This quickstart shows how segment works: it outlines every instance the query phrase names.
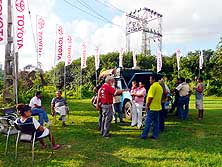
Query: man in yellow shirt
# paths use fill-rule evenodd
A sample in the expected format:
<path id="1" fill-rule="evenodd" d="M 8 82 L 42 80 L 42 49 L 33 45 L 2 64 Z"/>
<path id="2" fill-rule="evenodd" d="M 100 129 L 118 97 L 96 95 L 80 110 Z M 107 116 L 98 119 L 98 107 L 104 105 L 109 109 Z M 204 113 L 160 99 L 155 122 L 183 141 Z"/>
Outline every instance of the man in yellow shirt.
<path id="1" fill-rule="evenodd" d="M 153 135 L 149 138 L 156 139 L 157 139 L 159 131 L 159 113 L 161 110 L 162 109 L 161 102 L 163 92 L 163 88 L 161 86 L 158 81 L 158 76 L 156 75 L 152 76 L 150 76 L 150 85 L 151 85 L 149 89 L 147 98 L 146 103 L 146 108 L 147 116 L 145 124 L 145 128 L 144 128 L 143 132 L 140 137 L 142 139 L 146 139 L 148 135 L 152 122 L 154 126 L 153 131 Z"/>

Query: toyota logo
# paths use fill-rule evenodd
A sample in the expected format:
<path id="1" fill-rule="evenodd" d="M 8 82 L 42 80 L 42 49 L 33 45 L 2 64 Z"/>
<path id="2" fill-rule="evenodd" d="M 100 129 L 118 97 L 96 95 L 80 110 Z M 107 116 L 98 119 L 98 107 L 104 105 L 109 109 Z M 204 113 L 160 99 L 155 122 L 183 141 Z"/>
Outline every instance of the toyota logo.
<path id="1" fill-rule="evenodd" d="M 63 27 L 61 26 L 59 26 L 58 31 L 59 35 L 63 35 Z"/>
<path id="2" fill-rule="evenodd" d="M 23 12 L 25 8 L 25 4 L 24 0 L 16 0 L 15 5 L 18 12 Z"/>
<path id="3" fill-rule="evenodd" d="M 38 23 L 39 29 L 43 29 L 45 25 L 45 22 L 43 18 L 39 18 L 38 21 Z"/>
<path id="4" fill-rule="evenodd" d="M 69 36 L 67 38 L 68 43 L 71 43 L 72 42 L 72 38 L 73 37 Z"/>

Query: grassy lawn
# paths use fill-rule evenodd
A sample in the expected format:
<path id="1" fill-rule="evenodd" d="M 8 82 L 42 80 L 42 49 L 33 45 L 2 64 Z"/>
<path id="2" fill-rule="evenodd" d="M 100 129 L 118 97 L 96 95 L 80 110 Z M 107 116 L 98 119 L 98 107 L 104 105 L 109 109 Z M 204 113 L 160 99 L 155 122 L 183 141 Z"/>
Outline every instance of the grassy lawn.
<path id="1" fill-rule="evenodd" d="M 185 166 L 183 167 L 191 166 L 195 167 L 200 166 L 222 166 L 222 98 L 210 97 L 206 97 L 204 103 L 205 109 L 204 118 L 201 122 L 196 119 L 197 113 L 194 107 L 194 99 L 192 96 L 190 107 L 189 119 L 186 121 L 180 121 L 172 115 L 168 116 L 166 124 L 166 131 L 161 133 L 158 140 L 142 140 L 138 138 L 142 131 L 134 127 L 130 127 L 130 121 L 126 120 L 126 124 L 112 124 L 111 127 L 112 138 L 108 139 L 101 137 L 97 127 L 97 118 L 98 114 L 90 103 L 90 100 L 69 100 L 71 113 L 67 122 L 69 126 L 62 128 L 59 121 L 51 127 L 57 142 L 61 144 L 62 148 L 56 151 L 51 155 L 51 149 L 42 150 L 37 142 L 36 144 L 35 157 L 35 166 L 54 166 L 85 167 L 98 167 L 102 166 L 113 167 L 133 166 L 137 167 L 158 166 Z M 15 137 L 10 136 L 9 152 L 6 157 L 4 154 L 5 136 L 0 135 L 0 166 L 8 167 L 13 166 L 31 166 L 31 146 L 22 143 L 19 148 L 17 160 L 15 160 Z M 45 141 L 49 144 L 48 138 Z M 51 115 L 50 120 L 53 122 Z"/>

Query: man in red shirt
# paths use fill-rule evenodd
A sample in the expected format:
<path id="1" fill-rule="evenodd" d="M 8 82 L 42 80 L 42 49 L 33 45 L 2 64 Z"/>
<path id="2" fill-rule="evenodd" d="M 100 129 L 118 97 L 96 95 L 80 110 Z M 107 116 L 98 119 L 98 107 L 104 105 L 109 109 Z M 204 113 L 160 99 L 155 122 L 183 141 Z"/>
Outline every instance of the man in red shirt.
<path id="1" fill-rule="evenodd" d="M 111 123 L 113 116 L 112 103 L 113 105 L 113 96 L 116 95 L 123 94 L 121 93 L 125 90 L 117 90 L 111 86 L 114 84 L 115 80 L 112 76 L 107 76 L 105 80 L 105 82 L 100 89 L 98 95 L 97 105 L 96 106 L 97 110 L 99 110 L 99 102 L 101 103 L 102 113 L 102 122 L 101 133 L 103 137 L 109 138 L 110 136 L 109 130 L 110 128 Z"/>

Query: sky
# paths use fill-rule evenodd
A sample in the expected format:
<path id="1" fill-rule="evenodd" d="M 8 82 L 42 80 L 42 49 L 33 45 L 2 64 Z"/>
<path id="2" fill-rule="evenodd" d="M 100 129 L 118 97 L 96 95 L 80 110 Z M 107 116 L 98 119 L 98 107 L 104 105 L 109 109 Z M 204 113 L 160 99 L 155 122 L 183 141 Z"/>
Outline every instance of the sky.
<path id="1" fill-rule="evenodd" d="M 126 14 L 137 9 L 147 7 L 163 15 L 162 22 L 163 36 L 162 41 L 163 45 L 162 50 L 163 55 L 171 56 L 179 47 L 184 57 L 189 51 L 211 49 L 215 50 L 217 44 L 221 36 L 222 18 L 222 1 L 218 0 L 194 0 L 126 0 L 41 0 L 36 1 L 32 0 L 25 0 L 26 4 L 25 26 L 24 45 L 19 51 L 19 67 L 20 69 L 29 64 L 36 65 L 37 57 L 33 35 L 36 40 L 36 15 L 43 16 L 46 20 L 46 27 L 44 39 L 44 51 L 40 61 L 44 70 L 49 70 L 54 66 L 55 44 L 56 24 L 60 24 L 64 26 L 66 34 L 71 34 L 73 37 L 73 46 L 72 55 L 75 60 L 81 56 L 81 46 L 82 42 L 85 42 L 87 46 L 87 55 L 91 55 L 95 54 L 95 47 L 99 47 L 102 54 L 114 51 L 118 51 L 123 47 L 125 47 L 125 32 Z M 138 33 L 134 33 L 131 37 L 131 49 L 139 52 L 141 48 L 141 35 Z M 4 44 L 0 48 L 0 62 L 4 64 Z M 28 15 L 27 1 L 28 2 L 31 15 Z M 151 52 L 156 55 L 155 50 Z M 156 45 L 153 41 L 151 45 Z"/>

